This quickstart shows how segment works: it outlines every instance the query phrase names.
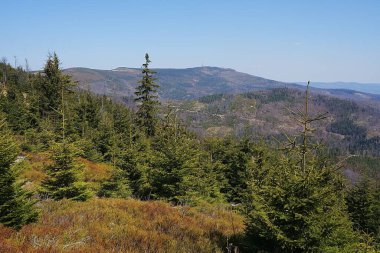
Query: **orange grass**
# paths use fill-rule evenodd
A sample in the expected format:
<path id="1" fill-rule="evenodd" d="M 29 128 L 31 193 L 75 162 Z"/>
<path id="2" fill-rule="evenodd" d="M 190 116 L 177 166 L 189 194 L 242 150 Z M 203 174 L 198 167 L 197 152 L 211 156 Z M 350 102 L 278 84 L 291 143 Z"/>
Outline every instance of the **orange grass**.
<path id="1" fill-rule="evenodd" d="M 27 184 L 24 187 L 29 190 L 33 191 L 37 189 L 41 182 L 46 178 L 46 174 L 44 169 L 47 165 L 51 163 L 51 161 L 49 158 L 49 154 L 41 152 L 39 153 L 29 153 L 23 153 L 26 159 L 20 163 L 22 170 L 21 169 L 20 179 L 25 180 Z"/>
<path id="2" fill-rule="evenodd" d="M 39 153 L 23 153 L 27 157 L 23 162 L 23 169 L 20 176 L 21 179 L 26 180 L 27 184 L 25 188 L 29 190 L 37 190 L 42 181 L 46 178 L 46 174 L 45 169 L 48 165 L 52 163 L 49 157 L 49 153 L 45 152 L 46 153 L 41 152 Z M 78 163 L 83 164 L 83 169 L 81 175 L 83 175 L 83 181 L 89 183 L 89 187 L 94 191 L 97 191 L 100 186 L 100 183 L 104 181 L 110 177 L 112 173 L 112 166 L 104 163 L 95 163 L 84 158 L 77 158 Z"/>
<path id="3" fill-rule="evenodd" d="M 111 166 L 104 163 L 95 163 L 84 158 L 78 158 L 79 163 L 83 164 L 84 165 L 83 172 L 84 177 L 84 181 L 89 182 L 96 182 L 103 181 L 107 179 L 111 176 L 112 168 Z"/>
<path id="4" fill-rule="evenodd" d="M 224 252 L 226 238 L 241 234 L 244 229 L 243 220 L 241 216 L 220 206 L 186 207 L 178 206 L 174 207 L 167 203 L 156 201 L 149 201 L 145 202 L 132 199 L 127 200 L 117 199 L 92 199 L 86 202 L 74 202 L 66 200 L 56 202 L 52 201 L 47 201 L 39 203 L 42 213 L 39 223 L 27 225 L 18 232 L 0 226 L 0 252 L 32 252 L 36 253 L 51 252 L 137 252 L 157 253 L 164 252 L 172 253 L 183 252 Z"/>

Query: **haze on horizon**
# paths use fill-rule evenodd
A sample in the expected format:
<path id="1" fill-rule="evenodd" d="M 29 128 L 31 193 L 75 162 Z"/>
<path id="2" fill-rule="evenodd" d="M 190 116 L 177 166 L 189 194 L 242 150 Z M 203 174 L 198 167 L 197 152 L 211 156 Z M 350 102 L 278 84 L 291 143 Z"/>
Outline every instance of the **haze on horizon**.
<path id="1" fill-rule="evenodd" d="M 0 48 L 0 57 L 5 57 L 13 64 L 16 55 L 18 65 L 24 65 L 24 58 L 28 60 L 31 69 L 41 69 L 49 52 L 56 51 L 63 63 L 62 67 L 85 67 L 101 69 L 111 69 L 122 66 L 131 67 L 140 67 L 145 53 L 150 52 L 153 68 L 185 68 L 205 65 L 232 68 L 242 72 L 286 82 L 309 80 L 324 82 L 342 81 L 349 82 L 380 83 L 380 1 L 372 0 L 303 1 L 299 0 L 281 1 L 249 0 L 235 1 L 177 1 L 171 0 L 163 1 L 76 1 L 72 0 L 62 1 L 2 0 L 1 5 L 2 13 L 0 21 L 4 26 L 1 33 Z"/>

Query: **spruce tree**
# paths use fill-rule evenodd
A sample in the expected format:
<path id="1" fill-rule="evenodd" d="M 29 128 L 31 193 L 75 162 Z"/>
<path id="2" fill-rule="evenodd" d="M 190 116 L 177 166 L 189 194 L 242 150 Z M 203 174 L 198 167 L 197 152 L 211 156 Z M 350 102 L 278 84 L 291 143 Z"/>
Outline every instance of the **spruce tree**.
<path id="1" fill-rule="evenodd" d="M 318 147 L 308 142 L 312 131 L 310 123 L 324 118 L 326 114 L 320 114 L 314 117 L 309 116 L 308 105 L 309 88 L 307 88 L 304 111 L 298 111 L 294 113 L 297 121 L 302 124 L 302 130 L 299 140 L 288 137 L 290 143 L 277 154 L 270 154 L 268 158 L 261 154 L 254 157 L 256 164 L 252 171 L 252 178 L 249 183 L 250 193 L 245 204 L 247 215 L 247 230 L 248 238 L 256 249 L 267 250 L 271 252 L 329 252 L 333 249 L 342 251 L 349 244 L 355 241 L 355 236 L 346 211 L 344 185 L 341 175 L 337 171 L 340 167 L 333 164 L 318 153 Z"/>
<path id="2" fill-rule="evenodd" d="M 119 158 L 117 162 L 117 166 L 123 170 L 127 174 L 134 197 L 144 199 L 150 199 L 152 191 L 152 186 L 150 181 L 148 175 L 152 169 L 152 160 L 154 156 L 154 152 L 151 146 L 151 141 L 143 135 L 139 135 L 141 136 L 137 136 L 135 141 L 130 143 L 127 148 L 118 154 Z"/>
<path id="3" fill-rule="evenodd" d="M 5 120 L 0 117 L 0 223 L 17 229 L 26 224 L 36 221 L 38 217 L 38 213 L 35 211 L 33 206 L 35 202 L 31 200 L 31 193 L 22 188 L 22 184 L 16 181 L 16 172 L 12 169 L 12 165 L 15 161 L 19 150 L 12 136 L 5 126 Z"/>
<path id="4" fill-rule="evenodd" d="M 99 192 L 96 194 L 100 197 L 115 198 L 126 198 L 131 196 L 132 194 L 127 177 L 126 172 L 118 168 L 114 168 L 111 177 L 107 180 L 103 182 L 102 183 Z"/>
<path id="5" fill-rule="evenodd" d="M 222 186 L 221 192 L 225 194 L 228 202 L 235 203 L 240 203 L 244 200 L 244 196 L 247 191 L 247 182 L 249 182 L 250 172 L 254 164 L 252 157 L 258 152 L 255 144 L 246 138 L 243 139 L 238 142 L 233 139 L 228 138 L 220 141 L 212 140 L 213 139 L 207 140 L 206 144 L 208 151 L 210 154 L 213 166 L 219 167 L 218 170 L 223 173 L 223 179 L 221 180 Z"/>
<path id="6" fill-rule="evenodd" d="M 65 198 L 74 200 L 83 201 L 87 199 L 91 196 L 91 192 L 87 188 L 86 184 L 80 180 L 80 174 L 82 167 L 75 159 L 77 155 L 77 152 L 74 146 L 66 141 L 56 144 L 52 147 L 52 157 L 53 163 L 46 168 L 47 178 L 42 183 L 42 188 L 39 193 L 44 197 L 51 198 L 55 200 L 59 200 Z"/>
<path id="7" fill-rule="evenodd" d="M 55 52 L 53 55 L 49 55 L 44 68 L 43 73 L 43 78 L 39 80 L 39 84 L 38 88 L 41 94 L 39 104 L 40 102 L 40 108 L 42 113 L 44 114 L 51 111 L 58 110 L 62 103 L 62 91 L 65 91 L 74 85 L 69 76 L 63 74 L 60 68 L 60 62 L 58 57 Z"/>
<path id="8" fill-rule="evenodd" d="M 56 130 L 61 130 L 63 138 L 67 133 L 76 131 L 74 129 L 70 129 L 75 125 L 70 121 L 74 121 L 71 117 L 77 116 L 74 114 L 65 113 L 65 111 L 70 111 L 72 104 L 70 100 L 70 95 L 76 83 L 71 80 L 70 76 L 63 74 L 60 68 L 60 61 L 55 52 L 53 55 L 49 55 L 42 74 L 37 76 L 34 81 L 38 91 L 39 98 L 36 102 L 36 107 L 38 107 L 42 118 L 47 119 L 52 122 Z"/>
<path id="9" fill-rule="evenodd" d="M 348 209 L 350 217 L 354 224 L 355 229 L 366 233 L 376 237 L 379 241 L 380 237 L 380 223 L 379 219 L 380 211 L 380 205 L 379 190 L 376 186 L 374 181 L 373 183 L 369 178 L 365 178 L 355 184 L 349 191 L 347 197 L 347 201 Z"/>
<path id="10" fill-rule="evenodd" d="M 138 102 L 138 109 L 137 114 L 138 118 L 138 122 L 140 126 L 148 136 L 154 136 L 155 132 L 156 122 L 156 108 L 159 103 L 157 93 L 159 86 L 155 82 L 156 78 L 152 77 L 156 72 L 152 71 L 149 67 L 150 62 L 149 55 L 145 53 L 145 62 L 142 66 L 142 74 L 143 76 L 138 85 L 135 93 L 136 97 L 135 101 Z"/>
<path id="11" fill-rule="evenodd" d="M 151 168 L 148 172 L 148 178 L 151 188 L 150 192 L 152 197 L 158 199 L 166 199 L 176 203 L 189 203 L 194 204 L 201 200 L 211 201 L 221 201 L 222 197 L 220 193 L 220 185 L 217 179 L 217 175 L 213 169 L 212 163 L 209 161 L 207 153 L 202 150 L 199 142 L 184 127 L 179 124 L 175 117 L 167 117 L 167 121 L 160 130 L 160 135 L 155 136 L 152 143 L 153 149 L 153 155 L 150 161 Z"/>

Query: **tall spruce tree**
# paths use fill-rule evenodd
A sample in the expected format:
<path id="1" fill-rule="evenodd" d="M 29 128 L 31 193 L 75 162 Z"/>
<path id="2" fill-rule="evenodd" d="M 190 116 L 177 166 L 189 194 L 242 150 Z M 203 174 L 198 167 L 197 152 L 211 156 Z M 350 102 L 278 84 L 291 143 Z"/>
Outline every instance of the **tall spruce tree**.
<path id="1" fill-rule="evenodd" d="M 42 75 L 38 75 L 34 80 L 38 90 L 39 98 L 37 102 L 37 107 L 39 108 L 40 114 L 43 118 L 47 118 L 52 119 L 56 128 L 61 130 L 63 138 L 65 133 L 72 124 L 65 124 L 68 120 L 65 116 L 65 110 L 67 110 L 70 104 L 68 101 L 68 96 L 71 92 L 73 87 L 77 84 L 71 80 L 70 76 L 63 74 L 60 68 L 60 60 L 55 52 L 53 55 L 49 54 Z"/>
<path id="2" fill-rule="evenodd" d="M 49 54 L 43 72 L 45 78 L 40 82 L 39 88 L 42 93 L 41 102 L 42 109 L 49 111 L 56 109 L 60 106 L 61 102 L 61 89 L 67 89 L 72 83 L 70 79 L 67 75 L 64 75 L 60 69 L 60 62 L 58 57 L 56 53 L 52 55 Z"/>
<path id="3" fill-rule="evenodd" d="M 19 150 L 11 134 L 7 129 L 5 125 L 5 120 L 0 116 L 0 223 L 17 229 L 26 224 L 36 221 L 38 217 L 38 213 L 34 210 L 33 206 L 35 202 L 31 200 L 31 193 L 23 189 L 21 184 L 16 181 L 16 172 L 12 169 L 12 165 L 15 161 Z"/>
<path id="4" fill-rule="evenodd" d="M 145 53 L 145 62 L 142 66 L 142 74 L 143 76 L 138 85 L 135 92 L 136 98 L 135 100 L 139 105 L 137 113 L 138 118 L 138 122 L 144 131 L 148 136 L 154 136 L 157 118 L 156 117 L 156 108 L 159 103 L 157 93 L 159 86 L 155 82 L 156 78 L 152 77 L 156 72 L 152 71 L 149 67 L 150 62 L 149 55 Z"/>

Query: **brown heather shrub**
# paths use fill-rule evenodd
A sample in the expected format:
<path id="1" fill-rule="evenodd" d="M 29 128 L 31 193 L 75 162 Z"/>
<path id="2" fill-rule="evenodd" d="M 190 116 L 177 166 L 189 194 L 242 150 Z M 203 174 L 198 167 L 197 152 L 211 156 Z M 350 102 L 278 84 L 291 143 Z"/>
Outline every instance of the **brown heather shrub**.
<path id="1" fill-rule="evenodd" d="M 105 181 L 105 180 L 109 179 L 112 173 L 112 166 L 104 163 L 95 163 L 84 158 L 77 158 L 78 163 L 83 165 L 83 169 L 81 174 L 82 176 L 83 181 L 86 182 L 88 187 L 94 192 L 98 192 L 100 188 L 101 182 Z"/>
<path id="2" fill-rule="evenodd" d="M 0 227 L 0 252 L 21 252 L 25 253 L 60 252 L 90 253 L 95 252 L 145 252 L 149 253 L 172 252 L 198 252 L 224 252 L 226 238 L 243 233 L 244 227 L 242 217 L 234 212 L 228 211 L 222 206 L 203 205 L 196 208 L 191 207 L 173 206 L 167 203 L 156 201 L 145 202 L 132 199 L 125 200 L 121 199 L 92 199 L 86 202 L 76 202 L 65 200 L 56 202 L 52 201 L 45 201 L 41 203 L 42 215 L 39 223 L 27 225 L 18 232 L 13 231 L 7 228 Z"/>
<path id="3" fill-rule="evenodd" d="M 49 152 L 26 152 L 25 155 L 31 162 L 36 163 L 40 162 L 41 163 L 45 163 L 49 162 L 50 158 L 49 160 L 50 155 Z"/>
<path id="4" fill-rule="evenodd" d="M 84 175 L 84 181 L 89 182 L 98 182 L 103 181 L 107 179 L 111 176 L 112 168 L 111 166 L 103 163 L 95 163 L 84 158 L 78 158 L 79 162 L 80 163 L 84 165 L 83 173 Z"/>
<path id="5" fill-rule="evenodd" d="M 25 153 L 26 159 L 22 163 L 23 169 L 21 172 L 21 179 L 25 180 L 29 183 L 24 187 L 29 190 L 37 190 L 42 181 L 46 178 L 45 168 L 53 162 L 49 158 L 49 152 L 41 152 L 39 153 Z M 78 162 L 83 165 L 83 172 L 82 170 L 83 180 L 88 183 L 89 183 L 89 187 L 95 192 L 99 190 L 100 184 L 103 181 L 107 180 L 111 176 L 112 172 L 112 166 L 102 163 L 95 163 L 83 158 L 77 158 Z"/>
<path id="6" fill-rule="evenodd" d="M 46 175 L 44 169 L 47 165 L 51 163 L 51 160 L 49 159 L 49 155 L 48 153 L 44 153 L 40 152 L 42 153 L 25 153 L 26 159 L 24 163 L 24 169 L 21 174 L 21 178 L 26 180 L 29 182 L 33 183 L 33 187 L 29 190 L 33 190 L 35 188 L 45 179 Z"/>

